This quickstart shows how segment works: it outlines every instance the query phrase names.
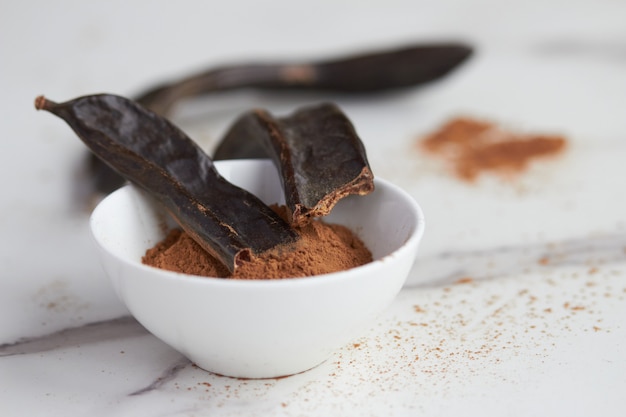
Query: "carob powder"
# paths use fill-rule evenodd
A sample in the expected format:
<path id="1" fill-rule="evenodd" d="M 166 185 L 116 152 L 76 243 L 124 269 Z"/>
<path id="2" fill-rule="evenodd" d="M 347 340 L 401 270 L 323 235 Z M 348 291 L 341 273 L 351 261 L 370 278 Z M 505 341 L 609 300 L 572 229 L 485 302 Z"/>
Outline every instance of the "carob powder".
<path id="1" fill-rule="evenodd" d="M 238 266 L 232 275 L 223 265 L 200 247 L 188 234 L 178 229 L 172 230 L 165 239 L 147 251 L 142 260 L 144 264 L 163 269 L 194 275 L 241 279 L 277 279 L 309 276 L 341 271 L 362 265 L 372 261 L 371 253 L 360 239 L 349 229 L 341 225 L 326 223 L 322 221 L 313 221 L 307 225 L 296 229 L 301 237 L 295 244 L 274 249 Z M 273 207 L 283 216 L 287 215 L 285 207 Z"/>
<path id="2" fill-rule="evenodd" d="M 564 137 L 556 135 L 530 134 L 523 134 L 505 130 L 493 123 L 466 117 L 459 117 L 450 120 L 434 132 L 421 139 L 420 144 L 423 150 L 430 154 L 438 156 L 450 163 L 457 177 L 466 181 L 474 181 L 480 173 L 488 172 L 508 176 L 523 172 L 533 160 L 556 155 L 562 152 L 566 147 L 566 141 Z"/>

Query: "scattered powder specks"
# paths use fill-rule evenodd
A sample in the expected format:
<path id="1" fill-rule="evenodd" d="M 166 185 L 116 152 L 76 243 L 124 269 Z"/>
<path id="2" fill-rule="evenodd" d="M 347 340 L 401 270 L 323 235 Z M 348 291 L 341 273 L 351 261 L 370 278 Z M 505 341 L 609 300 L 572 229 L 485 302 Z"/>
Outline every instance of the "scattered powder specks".
<path id="1" fill-rule="evenodd" d="M 393 304 L 368 332 L 336 352 L 324 363 L 309 371 L 289 377 L 265 380 L 248 380 L 220 377 L 191 366 L 187 367 L 172 381 L 159 389 L 172 391 L 177 403 L 193 404 L 192 409 L 184 409 L 189 414 L 202 414 L 214 408 L 228 410 L 231 416 L 294 415 L 335 415 L 356 414 L 364 416 L 429 414 L 436 398 L 439 404 L 467 396 L 479 396 L 493 389 L 536 382 L 551 376 L 546 364 L 563 362 L 562 352 L 573 345 L 592 346 L 594 342 L 622 328 L 622 315 L 614 312 L 626 311 L 626 289 L 623 284 L 626 269 L 604 267 L 590 273 L 575 267 L 546 270 L 541 273 L 524 273 L 500 279 L 473 280 L 470 285 L 403 289 Z"/>

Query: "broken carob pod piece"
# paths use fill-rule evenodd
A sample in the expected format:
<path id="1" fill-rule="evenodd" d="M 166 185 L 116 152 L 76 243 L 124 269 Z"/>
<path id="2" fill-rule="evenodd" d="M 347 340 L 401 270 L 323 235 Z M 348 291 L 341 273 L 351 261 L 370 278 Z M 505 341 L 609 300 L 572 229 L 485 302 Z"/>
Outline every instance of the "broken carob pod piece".
<path id="1" fill-rule="evenodd" d="M 222 262 L 231 272 L 243 261 L 250 259 L 252 255 L 295 241 L 298 236 L 289 225 L 254 195 L 230 183 L 218 174 L 211 159 L 197 145 L 175 126 L 165 119 L 130 100 L 115 95 L 95 95 L 82 97 L 63 103 L 57 104 L 41 96 L 36 99 L 35 108 L 46 110 L 65 120 L 91 150 L 95 154 L 128 180 L 144 189 L 161 203 L 185 231 L 208 252 Z"/>
<path id="2" fill-rule="evenodd" d="M 311 218 L 326 215 L 341 198 L 351 194 L 365 195 L 374 190 L 373 175 L 368 163 L 364 147 L 351 122 L 335 104 L 323 104 L 319 106 L 304 108 L 287 117 L 277 119 L 264 110 L 254 110 L 244 115 L 234 123 L 217 148 L 213 159 L 225 159 L 259 157 L 270 157 L 279 171 L 281 178 L 287 206 L 290 210 L 292 225 L 305 225 Z"/>

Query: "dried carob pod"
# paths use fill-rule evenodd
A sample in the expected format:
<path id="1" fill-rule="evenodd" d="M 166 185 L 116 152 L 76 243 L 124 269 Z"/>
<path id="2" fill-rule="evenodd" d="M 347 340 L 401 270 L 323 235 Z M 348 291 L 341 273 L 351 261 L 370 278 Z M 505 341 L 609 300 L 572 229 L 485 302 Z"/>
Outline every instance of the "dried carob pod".
<path id="1" fill-rule="evenodd" d="M 213 159 L 224 159 L 270 157 L 280 173 L 287 206 L 290 210 L 292 224 L 299 226 L 305 224 L 313 217 L 327 215 L 341 198 L 351 194 L 364 195 L 374 190 L 373 174 L 369 166 L 364 146 L 350 121 L 335 104 L 326 103 L 301 109 L 287 117 L 277 119 L 264 110 L 259 109 L 244 114 L 232 126 L 218 146 L 214 154 Z"/>
<path id="2" fill-rule="evenodd" d="M 221 261 L 231 272 L 242 262 L 251 258 L 253 254 L 259 254 L 283 244 L 294 242 L 299 238 L 296 232 L 272 210 L 252 194 L 230 183 L 218 174 L 210 157 L 180 130 L 167 120 L 132 101 L 118 96 L 102 94 L 82 97 L 63 103 L 55 103 L 41 96 L 35 100 L 35 108 L 46 110 L 65 120 L 91 151 L 125 178 L 144 189 L 163 205 L 185 231 L 208 252 Z"/>
<path id="3" fill-rule="evenodd" d="M 465 44 L 448 42 L 410 45 L 386 50 L 372 51 L 324 60 L 310 61 L 245 63 L 210 68 L 204 71 L 152 88 L 138 96 L 136 101 L 160 114 L 167 114 L 172 107 L 183 99 L 210 93 L 246 88 L 261 90 L 321 91 L 351 93 L 372 93 L 416 86 L 440 79 L 464 62 L 472 53 L 472 48 Z"/>

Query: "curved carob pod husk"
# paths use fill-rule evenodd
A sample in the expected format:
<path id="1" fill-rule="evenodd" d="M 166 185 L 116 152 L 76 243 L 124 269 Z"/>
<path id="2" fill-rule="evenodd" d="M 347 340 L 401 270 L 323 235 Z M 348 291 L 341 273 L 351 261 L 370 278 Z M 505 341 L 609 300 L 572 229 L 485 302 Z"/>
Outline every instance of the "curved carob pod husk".
<path id="1" fill-rule="evenodd" d="M 252 254 L 261 253 L 278 246 L 296 241 L 297 235 L 289 225 L 254 195 L 230 183 L 218 174 L 210 157 L 180 130 L 167 120 L 128 99 L 112 95 L 94 95 L 82 97 L 60 104 L 48 100 L 42 96 L 37 98 L 35 104 L 36 108 L 46 110 L 65 120 L 91 151 L 125 178 L 144 189 L 163 205 L 185 231 L 208 252 L 221 261 L 232 272 L 240 262 L 250 259 Z"/>
<path id="2" fill-rule="evenodd" d="M 325 103 L 317 106 L 304 108 L 285 118 L 275 118 L 264 110 L 255 110 L 245 114 L 234 123 L 217 148 L 213 159 L 253 158 L 268 157 L 272 159 L 280 174 L 287 206 L 290 210 L 292 224 L 299 226 L 305 224 L 312 218 L 328 214 L 340 199 L 351 194 L 365 195 L 374 190 L 373 175 L 367 160 L 365 149 L 352 124 L 343 112 L 334 104 Z"/>

